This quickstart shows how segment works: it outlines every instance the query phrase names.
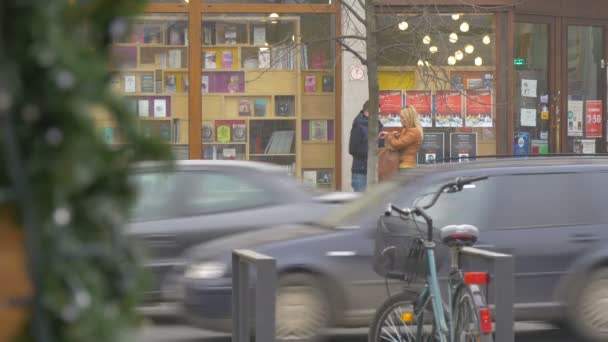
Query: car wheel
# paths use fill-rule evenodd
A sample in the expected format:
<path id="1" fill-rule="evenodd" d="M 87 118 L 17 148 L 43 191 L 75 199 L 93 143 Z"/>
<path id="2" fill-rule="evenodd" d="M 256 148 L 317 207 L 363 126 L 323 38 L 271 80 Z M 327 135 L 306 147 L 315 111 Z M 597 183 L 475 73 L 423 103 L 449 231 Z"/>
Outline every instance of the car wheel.
<path id="1" fill-rule="evenodd" d="M 576 332 L 583 337 L 591 341 L 608 341 L 608 269 L 601 269 L 591 274 L 584 282 L 580 289 L 577 290 L 570 311 L 570 320 Z"/>
<path id="2" fill-rule="evenodd" d="M 327 327 L 330 317 L 328 300 L 322 288 L 318 279 L 311 275 L 303 274 L 289 274 L 280 278 L 276 302 L 276 341 L 321 341 L 323 330 Z"/>

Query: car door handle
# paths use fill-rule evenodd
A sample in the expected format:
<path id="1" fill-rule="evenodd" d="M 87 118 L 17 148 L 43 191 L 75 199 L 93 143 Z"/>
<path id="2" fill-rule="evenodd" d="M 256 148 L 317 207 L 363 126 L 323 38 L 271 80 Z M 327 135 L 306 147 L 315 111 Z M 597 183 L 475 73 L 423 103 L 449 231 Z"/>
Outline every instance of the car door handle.
<path id="1" fill-rule="evenodd" d="M 573 234 L 571 235 L 570 236 L 570 241 L 576 243 L 589 243 L 599 241 L 599 239 L 596 235 L 590 234 Z"/>

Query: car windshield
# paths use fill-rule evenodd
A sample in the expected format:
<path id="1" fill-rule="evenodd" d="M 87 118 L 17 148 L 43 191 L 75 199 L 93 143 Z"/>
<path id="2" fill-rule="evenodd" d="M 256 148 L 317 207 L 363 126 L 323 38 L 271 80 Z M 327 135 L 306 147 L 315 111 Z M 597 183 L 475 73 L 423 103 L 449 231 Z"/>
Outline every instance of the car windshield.
<path id="1" fill-rule="evenodd" d="M 393 202 L 398 193 L 401 188 L 423 174 L 425 173 L 417 170 L 413 170 L 406 175 L 399 176 L 393 180 L 384 182 L 374 186 L 361 197 L 353 201 L 343 205 L 332 211 L 327 215 L 319 220 L 317 223 L 322 226 L 331 229 L 343 229 L 348 226 L 357 225 L 360 220 L 366 216 L 372 216 L 376 218 L 380 215 L 385 208 L 387 203 Z"/>

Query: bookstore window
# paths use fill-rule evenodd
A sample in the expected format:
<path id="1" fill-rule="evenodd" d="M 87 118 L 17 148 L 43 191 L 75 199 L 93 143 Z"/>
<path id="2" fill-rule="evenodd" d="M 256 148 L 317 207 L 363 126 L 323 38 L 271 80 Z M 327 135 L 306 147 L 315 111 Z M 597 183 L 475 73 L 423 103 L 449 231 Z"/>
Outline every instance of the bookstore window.
<path id="1" fill-rule="evenodd" d="M 202 139 L 204 159 L 235 159 L 267 162 L 283 165 L 288 172 L 303 179 L 309 186 L 321 189 L 334 189 L 335 157 L 335 98 L 334 89 L 335 51 L 332 37 L 335 27 L 334 15 L 312 14 L 296 15 L 271 13 L 264 15 L 204 15 L 202 22 Z"/>
<path id="2" fill-rule="evenodd" d="M 160 14 L 146 14 L 133 19 L 131 32 L 125 36 L 115 38 L 112 44 L 112 51 L 114 62 L 111 69 L 112 75 L 112 86 L 117 93 L 124 97 L 134 117 L 137 117 L 140 132 L 147 136 L 155 137 L 171 145 L 177 159 L 188 159 L 188 126 L 189 120 L 188 95 L 189 91 L 188 34 L 188 22 L 187 15 Z M 96 120 L 107 143 L 124 143 L 121 136 L 121 129 L 104 114 L 100 113 Z"/>
<path id="3" fill-rule="evenodd" d="M 411 105 L 417 109 L 424 127 L 424 141 L 418 157 L 419 164 L 439 162 L 448 158 L 463 160 L 480 155 L 491 155 L 496 153 L 496 104 L 494 86 L 495 54 L 494 15 L 487 14 L 437 13 L 426 13 L 418 15 L 382 14 L 379 21 L 382 28 L 378 41 L 380 47 L 379 60 L 380 109 L 382 122 L 388 130 L 397 129 L 400 125 L 398 111 L 405 105 Z"/>
<path id="4" fill-rule="evenodd" d="M 219 3 L 242 4 L 270 4 L 274 5 L 287 4 L 310 4 L 331 5 L 333 0 L 201 0 L 201 2 L 206 3 Z"/>

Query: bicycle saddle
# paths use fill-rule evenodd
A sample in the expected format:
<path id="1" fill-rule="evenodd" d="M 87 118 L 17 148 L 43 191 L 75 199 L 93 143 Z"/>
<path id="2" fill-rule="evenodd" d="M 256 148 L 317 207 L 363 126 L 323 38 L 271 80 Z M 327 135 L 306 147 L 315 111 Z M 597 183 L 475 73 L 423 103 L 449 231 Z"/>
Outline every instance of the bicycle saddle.
<path id="1" fill-rule="evenodd" d="M 450 225 L 446 226 L 441 229 L 441 239 L 443 243 L 450 247 L 469 247 L 475 244 L 479 236 L 479 229 L 472 225 L 468 225 Z"/>

